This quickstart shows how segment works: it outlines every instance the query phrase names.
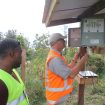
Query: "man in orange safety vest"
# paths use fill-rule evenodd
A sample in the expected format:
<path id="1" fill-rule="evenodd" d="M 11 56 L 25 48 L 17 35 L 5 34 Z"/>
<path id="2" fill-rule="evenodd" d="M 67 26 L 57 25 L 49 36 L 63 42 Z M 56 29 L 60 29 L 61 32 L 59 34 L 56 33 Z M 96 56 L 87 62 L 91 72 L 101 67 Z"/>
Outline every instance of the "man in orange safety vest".
<path id="1" fill-rule="evenodd" d="M 66 37 L 59 33 L 55 33 L 53 34 L 49 37 L 49 43 L 51 47 L 49 52 L 48 55 L 46 62 L 45 79 L 46 96 L 47 102 L 48 105 L 66 105 L 65 103 L 67 100 L 70 94 L 73 90 L 73 80 L 74 78 L 79 72 L 80 71 L 87 60 L 88 58 L 88 54 L 86 54 L 80 59 L 79 63 L 76 63 L 79 57 L 80 51 L 77 52 L 74 57 L 71 63 L 69 64 L 68 65 L 65 59 L 62 55 L 61 53 L 63 49 L 65 46 L 65 40 L 64 40 Z"/>

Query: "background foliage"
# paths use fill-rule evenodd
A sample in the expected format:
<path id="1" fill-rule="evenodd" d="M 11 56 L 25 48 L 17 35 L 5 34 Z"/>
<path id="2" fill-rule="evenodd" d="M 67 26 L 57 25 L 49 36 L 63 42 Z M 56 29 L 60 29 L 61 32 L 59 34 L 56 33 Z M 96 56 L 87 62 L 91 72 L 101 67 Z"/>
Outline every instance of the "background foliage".
<path id="1" fill-rule="evenodd" d="M 18 35 L 16 30 L 9 30 L 5 33 L 0 32 L 0 40 L 4 39 L 5 38 L 12 38 L 20 41 L 22 48 L 25 48 L 27 53 L 26 71 L 26 80 L 25 82 L 26 86 L 26 90 L 28 94 L 30 102 L 31 105 L 46 105 L 45 94 L 44 81 L 44 77 L 45 63 L 47 55 L 49 49 L 48 44 L 48 38 L 49 34 L 44 34 L 40 35 L 36 34 L 33 42 L 30 46 L 30 43 L 21 33 L 19 34 Z M 91 70 L 97 74 L 99 75 L 99 80 L 97 84 L 94 84 L 94 83 L 91 85 L 85 86 L 85 105 L 105 105 L 105 55 L 91 54 L 89 60 L 86 65 L 86 70 Z M 77 105 L 78 95 L 78 84 L 75 80 L 74 86 L 75 84 L 75 89 L 72 95 L 69 100 L 68 105 Z M 63 53 L 66 58 L 69 63 L 72 59 L 74 55 L 77 50 L 77 48 L 66 48 Z"/>

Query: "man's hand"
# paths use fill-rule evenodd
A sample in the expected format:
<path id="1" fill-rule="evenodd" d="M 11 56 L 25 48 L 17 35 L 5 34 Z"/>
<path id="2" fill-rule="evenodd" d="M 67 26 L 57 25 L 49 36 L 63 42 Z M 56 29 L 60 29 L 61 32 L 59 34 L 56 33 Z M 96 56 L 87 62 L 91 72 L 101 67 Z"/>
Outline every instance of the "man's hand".
<path id="1" fill-rule="evenodd" d="M 78 63 L 79 64 L 75 64 L 77 65 L 72 69 L 72 71 L 70 75 L 71 78 L 73 78 L 78 74 L 80 70 L 82 70 L 83 67 L 87 61 L 89 57 L 90 56 L 86 53 L 80 60 Z"/>

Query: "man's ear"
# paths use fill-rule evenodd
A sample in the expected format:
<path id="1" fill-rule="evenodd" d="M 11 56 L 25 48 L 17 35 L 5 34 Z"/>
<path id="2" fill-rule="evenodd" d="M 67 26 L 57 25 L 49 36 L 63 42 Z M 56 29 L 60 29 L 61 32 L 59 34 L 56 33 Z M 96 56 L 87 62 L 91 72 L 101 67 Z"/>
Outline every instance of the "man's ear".
<path id="1" fill-rule="evenodd" d="M 8 54 L 10 57 L 14 57 L 14 51 L 9 51 Z"/>

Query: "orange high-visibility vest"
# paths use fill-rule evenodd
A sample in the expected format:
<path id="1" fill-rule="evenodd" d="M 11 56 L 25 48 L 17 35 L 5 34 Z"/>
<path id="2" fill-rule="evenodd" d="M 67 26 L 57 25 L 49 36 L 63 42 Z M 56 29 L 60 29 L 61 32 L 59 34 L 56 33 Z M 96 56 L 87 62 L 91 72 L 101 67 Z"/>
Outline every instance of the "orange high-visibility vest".
<path id="1" fill-rule="evenodd" d="M 65 64 L 67 64 L 64 57 L 62 56 L 58 53 L 53 50 L 50 50 L 48 54 L 48 57 L 46 61 L 46 65 L 45 76 L 45 81 L 46 95 L 48 105 L 55 105 L 58 101 L 60 99 L 64 96 L 70 93 L 71 91 L 72 93 L 73 88 L 72 83 L 73 85 L 73 79 L 72 79 L 69 77 L 65 80 L 61 77 L 53 72 L 49 69 L 48 65 L 51 59 L 55 58 L 53 57 L 58 57 L 62 60 L 63 60 Z"/>

